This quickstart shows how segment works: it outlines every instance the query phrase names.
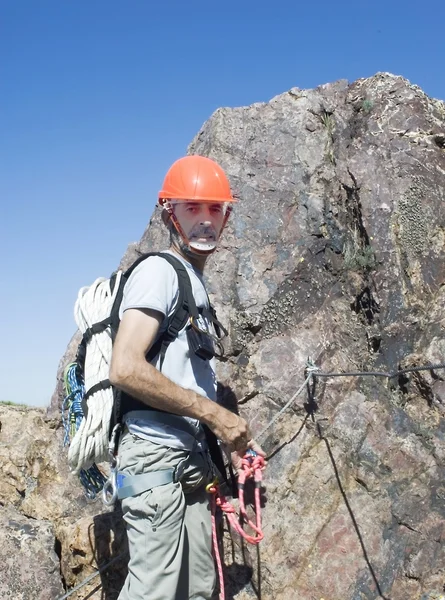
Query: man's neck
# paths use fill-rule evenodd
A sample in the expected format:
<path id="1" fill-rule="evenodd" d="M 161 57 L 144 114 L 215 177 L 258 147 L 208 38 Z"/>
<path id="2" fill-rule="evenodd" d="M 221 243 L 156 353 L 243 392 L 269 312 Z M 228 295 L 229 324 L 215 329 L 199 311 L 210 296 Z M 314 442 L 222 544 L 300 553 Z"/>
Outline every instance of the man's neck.
<path id="1" fill-rule="evenodd" d="M 196 269 L 202 273 L 204 269 L 207 258 L 206 254 L 202 256 L 197 254 L 185 254 L 177 245 L 173 243 L 170 247 L 170 251 L 171 251 L 177 254 L 192 265 Z"/>

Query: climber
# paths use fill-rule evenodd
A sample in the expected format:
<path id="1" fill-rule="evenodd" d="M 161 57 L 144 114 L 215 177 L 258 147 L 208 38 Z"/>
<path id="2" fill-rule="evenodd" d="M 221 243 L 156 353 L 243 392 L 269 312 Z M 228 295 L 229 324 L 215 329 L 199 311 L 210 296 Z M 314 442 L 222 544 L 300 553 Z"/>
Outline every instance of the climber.
<path id="1" fill-rule="evenodd" d="M 111 384 L 120 390 L 124 427 L 118 450 L 119 472 L 135 483 L 135 491 L 121 500 L 128 536 L 130 553 L 129 572 L 119 600 L 172 600 L 207 599 L 214 597 L 215 571 L 212 550 L 209 497 L 204 488 L 215 476 L 215 468 L 209 454 L 212 437 L 216 436 L 231 451 L 232 463 L 239 470 L 244 453 L 250 449 L 264 457 L 264 453 L 251 436 L 247 423 L 240 417 L 216 403 L 215 355 L 220 328 L 209 302 L 202 275 L 207 258 L 215 249 L 235 201 L 225 172 L 212 160 L 199 156 L 188 156 L 175 162 L 168 171 L 159 198 L 163 221 L 170 233 L 170 248 L 164 253 L 179 260 L 188 277 L 197 311 L 180 331 L 166 331 L 167 322 L 178 300 L 178 271 L 162 256 L 151 256 L 139 264 L 126 283 L 120 310 L 121 321 L 113 349 L 110 371 Z M 147 352 L 169 333 L 169 346 L 148 361 Z M 153 481 L 157 476 L 173 471 L 172 480 L 161 485 Z"/>

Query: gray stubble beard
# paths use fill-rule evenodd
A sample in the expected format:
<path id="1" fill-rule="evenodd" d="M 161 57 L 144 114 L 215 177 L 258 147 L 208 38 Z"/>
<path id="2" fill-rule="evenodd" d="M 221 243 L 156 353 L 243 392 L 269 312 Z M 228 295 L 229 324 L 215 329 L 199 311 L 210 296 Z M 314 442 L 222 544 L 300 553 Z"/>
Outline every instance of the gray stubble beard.
<path id="1" fill-rule="evenodd" d="M 185 256 L 190 259 L 196 258 L 198 254 L 193 252 L 185 242 L 177 231 L 174 226 L 170 226 L 170 244 L 177 247 L 181 252 Z"/>

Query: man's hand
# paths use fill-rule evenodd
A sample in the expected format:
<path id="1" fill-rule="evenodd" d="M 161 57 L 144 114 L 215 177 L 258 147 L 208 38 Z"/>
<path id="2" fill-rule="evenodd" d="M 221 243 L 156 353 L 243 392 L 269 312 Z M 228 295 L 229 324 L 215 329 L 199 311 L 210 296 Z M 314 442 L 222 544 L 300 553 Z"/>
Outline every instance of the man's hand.
<path id="1" fill-rule="evenodd" d="M 224 408 L 215 405 L 218 409 L 217 418 L 213 418 L 211 422 L 206 422 L 210 427 L 218 438 L 226 445 L 229 451 L 238 451 L 243 452 L 247 449 L 249 440 L 251 436 L 247 423 L 242 417 Z"/>
<path id="2" fill-rule="evenodd" d="M 216 404 L 212 404 L 216 411 L 212 420 L 207 420 L 206 424 L 210 427 L 217 437 L 225 444 L 227 449 L 231 454 L 231 459 L 233 467 L 238 471 L 242 469 L 242 460 L 247 450 L 251 449 L 264 458 L 266 454 L 255 440 L 253 440 L 247 422 L 240 416 Z"/>
<path id="3" fill-rule="evenodd" d="M 242 460 L 246 452 L 246 450 L 250 449 L 256 452 L 256 453 L 264 458 L 266 457 L 266 454 L 255 440 L 252 439 L 248 441 L 247 448 L 242 451 L 233 451 L 231 454 L 231 461 L 234 468 L 237 472 L 242 471 Z"/>

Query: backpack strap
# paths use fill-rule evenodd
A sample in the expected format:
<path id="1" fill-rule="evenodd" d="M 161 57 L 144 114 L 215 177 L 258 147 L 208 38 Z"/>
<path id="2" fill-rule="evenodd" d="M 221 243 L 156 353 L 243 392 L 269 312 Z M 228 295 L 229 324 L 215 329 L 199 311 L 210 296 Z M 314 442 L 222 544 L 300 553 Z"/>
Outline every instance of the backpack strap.
<path id="1" fill-rule="evenodd" d="M 123 289 L 131 274 L 138 265 L 150 256 L 159 256 L 166 260 L 175 270 L 178 278 L 178 299 L 173 314 L 168 317 L 166 330 L 153 344 L 146 356 L 147 361 L 151 362 L 160 353 L 160 371 L 163 364 L 168 347 L 177 337 L 179 333 L 187 323 L 191 315 L 198 317 L 198 310 L 193 295 L 191 282 L 186 268 L 180 260 L 167 253 L 153 252 L 141 255 L 129 268 L 123 275 L 121 279 L 121 288 L 117 293 L 110 317 L 113 323 L 111 327 L 113 341 L 119 325 L 119 310 L 123 295 Z M 113 388 L 114 402 L 111 432 L 114 424 L 122 422 L 123 415 L 136 400 L 117 388 Z M 149 406 L 145 405 L 144 410 L 150 410 Z"/>
<path id="2" fill-rule="evenodd" d="M 191 283 L 186 269 L 180 260 L 167 253 L 157 252 L 143 253 L 123 274 L 121 278 L 119 287 L 109 317 L 91 327 L 86 334 L 90 337 L 95 333 L 99 333 L 111 324 L 112 341 L 114 341 L 120 323 L 119 314 L 120 307 L 122 302 L 125 285 L 133 272 L 140 264 L 148 258 L 154 256 L 158 256 L 164 259 L 174 268 L 178 278 L 179 295 L 177 304 L 174 312 L 169 318 L 166 333 L 163 335 L 170 338 L 165 348 L 164 356 L 169 343 L 174 340 L 178 333 L 185 325 L 190 315 L 198 312 L 196 306 L 193 295 Z M 115 273 L 110 280 L 110 286 L 113 291 L 116 278 Z M 152 353 L 152 348 L 149 352 L 153 359 L 160 350 Z M 160 340 L 153 345 L 153 349 L 158 344 Z"/>
<path id="3" fill-rule="evenodd" d="M 104 331 L 110 326 L 113 343 L 119 323 L 119 307 L 122 301 L 123 291 L 126 281 L 125 274 L 121 277 L 118 290 L 109 316 L 86 329 L 82 337 L 82 343 L 86 344 L 96 334 L 102 333 Z M 110 288 L 112 294 L 116 284 L 117 274 L 115 271 L 110 278 Z M 140 262 L 139 258 L 136 262 Z"/>
<path id="4" fill-rule="evenodd" d="M 168 319 L 166 330 L 153 345 L 147 354 L 147 360 L 151 362 L 154 357 L 160 354 L 160 369 L 162 372 L 162 368 L 168 346 L 176 339 L 179 333 L 186 325 L 190 317 L 197 318 L 200 316 L 194 299 L 191 282 L 186 268 L 180 260 L 169 254 L 163 253 L 156 254 L 165 259 L 174 268 L 178 278 L 178 298 L 174 312 Z"/>

